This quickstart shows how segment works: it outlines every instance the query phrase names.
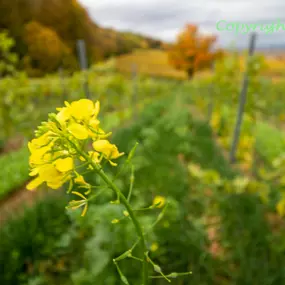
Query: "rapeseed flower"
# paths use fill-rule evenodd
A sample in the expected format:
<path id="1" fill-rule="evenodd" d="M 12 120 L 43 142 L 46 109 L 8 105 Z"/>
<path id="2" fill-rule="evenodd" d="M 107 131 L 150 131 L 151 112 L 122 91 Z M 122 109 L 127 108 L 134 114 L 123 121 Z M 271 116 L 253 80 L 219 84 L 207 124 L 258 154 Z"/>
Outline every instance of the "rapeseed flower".
<path id="1" fill-rule="evenodd" d="M 34 179 L 27 185 L 27 189 L 32 190 L 44 183 L 49 187 L 53 189 L 58 189 L 65 183 L 70 180 L 79 185 L 88 188 L 90 185 L 86 183 L 83 176 L 79 175 L 76 171 L 76 167 L 83 163 L 87 163 L 86 168 L 93 169 L 94 164 L 99 165 L 104 158 L 115 166 L 116 164 L 110 160 L 120 157 L 124 153 L 120 153 L 115 145 L 106 140 L 110 133 L 106 134 L 100 127 L 100 123 L 98 116 L 100 109 L 100 101 L 94 102 L 88 99 L 81 99 L 71 103 L 65 102 L 65 107 L 61 108 L 57 108 L 58 114 L 50 114 L 48 122 L 43 122 L 38 128 L 36 132 L 36 138 L 32 139 L 28 144 L 30 152 L 29 164 L 31 169 L 30 174 Z M 84 146 L 89 139 L 92 142 L 93 150 L 85 150 Z"/>
<path id="2" fill-rule="evenodd" d="M 92 145 L 95 151 L 96 151 L 102 154 L 111 164 L 112 165 L 117 165 L 110 160 L 114 159 L 118 158 L 124 154 L 125 153 L 120 153 L 117 148 L 116 145 L 112 144 L 107 140 L 96 140 Z"/>

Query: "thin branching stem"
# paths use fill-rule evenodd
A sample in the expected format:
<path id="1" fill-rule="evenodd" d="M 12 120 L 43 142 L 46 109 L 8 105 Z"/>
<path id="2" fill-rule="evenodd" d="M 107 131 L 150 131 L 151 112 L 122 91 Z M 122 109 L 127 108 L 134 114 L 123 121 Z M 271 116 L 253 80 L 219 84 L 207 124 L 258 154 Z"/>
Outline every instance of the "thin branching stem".
<path id="1" fill-rule="evenodd" d="M 144 234 L 141 226 L 137 218 L 136 217 L 134 212 L 126 197 L 124 195 L 108 176 L 105 173 L 101 167 L 94 163 L 86 153 L 81 151 L 74 143 L 70 141 L 70 142 L 80 155 L 85 158 L 86 161 L 89 161 L 89 163 L 92 167 L 99 175 L 104 181 L 117 195 L 120 199 L 120 200 L 125 207 L 128 212 L 131 219 L 134 225 L 136 231 L 141 243 L 143 252 L 142 254 L 143 258 L 143 268 L 142 281 L 142 285 L 147 285 L 149 277 L 148 276 L 148 265 L 147 258 L 145 254 L 147 251 L 147 249 Z"/>

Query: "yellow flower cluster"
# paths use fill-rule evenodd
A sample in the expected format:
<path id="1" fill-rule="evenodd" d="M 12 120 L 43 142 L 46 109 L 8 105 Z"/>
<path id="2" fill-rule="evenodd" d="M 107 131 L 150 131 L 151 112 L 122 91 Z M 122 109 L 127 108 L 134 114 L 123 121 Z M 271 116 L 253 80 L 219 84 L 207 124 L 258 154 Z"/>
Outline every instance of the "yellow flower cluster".
<path id="1" fill-rule="evenodd" d="M 43 123 L 38 129 L 36 133 L 36 138 L 29 142 L 28 146 L 31 153 L 29 162 L 31 170 L 30 175 L 36 177 L 27 185 L 27 189 L 33 190 L 46 181 L 47 186 L 53 189 L 58 189 L 65 183 L 70 180 L 83 187 L 88 188 L 88 183 L 86 183 L 83 177 L 76 172 L 76 161 L 88 163 L 90 168 L 90 161 L 96 164 L 100 164 L 103 159 L 107 159 L 113 167 L 116 165 L 112 160 L 124 155 L 118 151 L 117 147 L 105 139 L 111 134 L 107 134 L 99 127 L 100 122 L 98 118 L 100 107 L 99 101 L 93 102 L 87 99 L 81 99 L 71 103 L 65 102 L 65 107 L 57 109 L 59 113 L 50 115 L 48 122 Z M 92 141 L 93 150 L 86 151 L 85 147 L 88 140 Z"/>

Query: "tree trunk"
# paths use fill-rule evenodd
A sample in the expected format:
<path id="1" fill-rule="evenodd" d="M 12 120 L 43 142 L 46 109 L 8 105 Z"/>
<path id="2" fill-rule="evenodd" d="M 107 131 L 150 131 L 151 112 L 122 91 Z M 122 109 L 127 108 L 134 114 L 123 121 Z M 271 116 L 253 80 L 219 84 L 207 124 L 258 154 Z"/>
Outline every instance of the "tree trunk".
<path id="1" fill-rule="evenodd" d="M 187 70 L 188 80 L 191 80 L 193 78 L 194 74 L 194 69 L 189 69 Z"/>

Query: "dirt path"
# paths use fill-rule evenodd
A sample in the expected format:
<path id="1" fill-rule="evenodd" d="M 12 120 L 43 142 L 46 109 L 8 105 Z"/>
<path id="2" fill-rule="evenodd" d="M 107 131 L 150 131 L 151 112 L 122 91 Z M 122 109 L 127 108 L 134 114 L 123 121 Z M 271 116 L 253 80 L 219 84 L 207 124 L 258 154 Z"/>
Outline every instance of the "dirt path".
<path id="1" fill-rule="evenodd" d="M 47 192 L 41 191 L 30 191 L 26 190 L 25 184 L 22 188 L 0 201 L 0 226 L 9 218 L 11 218 L 16 215 L 21 214 L 26 207 L 29 207 L 34 204 L 35 201 L 43 197 L 46 193 Z"/>
<path id="2" fill-rule="evenodd" d="M 16 151 L 22 147 L 24 143 L 24 137 L 21 135 L 19 134 L 11 138 L 6 142 L 4 147 L 0 155 L 6 154 L 10 152 Z"/>

